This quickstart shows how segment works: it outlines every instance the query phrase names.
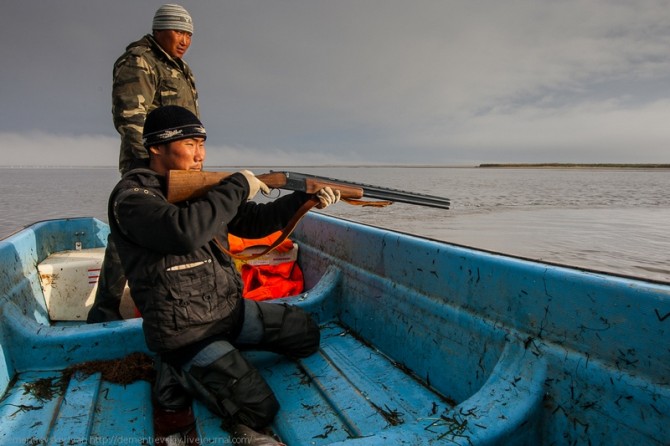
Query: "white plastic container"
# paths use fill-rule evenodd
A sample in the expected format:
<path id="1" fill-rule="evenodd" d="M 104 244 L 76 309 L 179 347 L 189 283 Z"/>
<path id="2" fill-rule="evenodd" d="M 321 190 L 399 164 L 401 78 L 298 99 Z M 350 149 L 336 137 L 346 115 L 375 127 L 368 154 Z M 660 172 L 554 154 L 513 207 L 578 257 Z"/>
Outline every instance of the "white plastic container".
<path id="1" fill-rule="evenodd" d="M 260 257 L 250 260 L 233 259 L 238 270 L 241 270 L 242 264 L 248 264 L 253 266 L 270 265 L 276 265 L 288 262 L 296 262 L 298 257 L 298 244 L 294 242 L 292 249 L 284 252 L 279 252 L 275 250 Z M 250 247 L 241 252 L 242 255 L 253 255 L 261 252 L 266 248 L 263 246 L 259 246 L 255 247 Z"/>
<path id="2" fill-rule="evenodd" d="M 85 321 L 95 298 L 105 247 L 98 248 L 64 251 L 52 254 L 38 265 L 40 280 L 50 320 L 55 321 Z M 124 317 L 134 317 L 132 301 L 129 295 L 128 287 L 126 286 L 121 312 Z M 130 310 L 126 307 L 131 306 Z"/>

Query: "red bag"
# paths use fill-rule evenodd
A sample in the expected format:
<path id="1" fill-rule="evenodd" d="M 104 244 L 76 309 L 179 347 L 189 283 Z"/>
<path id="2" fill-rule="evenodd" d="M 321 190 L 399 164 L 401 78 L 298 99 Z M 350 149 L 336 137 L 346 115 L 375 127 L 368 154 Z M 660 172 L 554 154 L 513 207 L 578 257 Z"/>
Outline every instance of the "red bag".
<path id="1" fill-rule="evenodd" d="M 241 273 L 244 284 L 243 297 L 258 301 L 267 300 L 299 294 L 304 290 L 304 281 L 302 272 L 296 260 L 298 256 L 289 254 L 296 254 L 298 247 L 291 240 L 287 239 L 278 246 L 273 252 L 254 260 L 248 261 L 242 261 L 235 259 L 236 266 Z M 267 237 L 260 239 L 243 239 L 229 234 L 230 252 L 235 254 L 240 253 L 247 249 L 260 246 L 270 246 L 282 233 L 276 232 Z"/>

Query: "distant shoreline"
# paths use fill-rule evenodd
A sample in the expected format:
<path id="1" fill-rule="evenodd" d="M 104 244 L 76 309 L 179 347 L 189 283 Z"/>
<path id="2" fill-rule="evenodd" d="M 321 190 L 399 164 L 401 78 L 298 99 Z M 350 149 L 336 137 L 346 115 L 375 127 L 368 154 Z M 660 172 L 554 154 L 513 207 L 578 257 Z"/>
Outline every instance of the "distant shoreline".
<path id="1" fill-rule="evenodd" d="M 481 168 L 607 168 L 613 168 L 648 169 L 652 168 L 665 169 L 670 169 L 670 164 L 662 164 L 626 163 L 484 163 L 477 166 Z"/>

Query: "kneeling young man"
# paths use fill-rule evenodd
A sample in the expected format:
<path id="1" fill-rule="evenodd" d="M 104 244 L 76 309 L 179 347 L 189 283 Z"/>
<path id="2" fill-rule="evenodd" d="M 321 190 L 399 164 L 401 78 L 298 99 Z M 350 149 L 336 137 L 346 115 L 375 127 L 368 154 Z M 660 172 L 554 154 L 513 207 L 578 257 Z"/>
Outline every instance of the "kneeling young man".
<path id="1" fill-rule="evenodd" d="M 268 188 L 249 171 L 240 171 L 226 178 L 200 198 L 177 204 L 168 203 L 165 196 L 165 175 L 170 170 L 201 170 L 205 157 L 206 130 L 196 116 L 182 107 L 166 106 L 155 109 L 147 116 L 143 133 L 143 142 L 150 155 L 148 168 L 134 169 L 125 174 L 110 196 L 109 217 L 112 237 L 117 246 L 133 298 L 143 317 L 143 330 L 148 347 L 158 355 L 154 400 L 157 410 L 164 415 L 190 407 L 192 397 L 199 399 L 222 418 L 224 427 L 237 436 L 246 437 L 245 444 L 274 444 L 272 438 L 255 433 L 272 421 L 279 407 L 274 394 L 259 373 L 240 353 L 238 348 L 251 347 L 275 352 L 293 357 L 305 357 L 317 351 L 320 338 L 318 326 L 307 313 L 295 306 L 250 301 L 242 298 L 242 282 L 231 258 L 216 246 L 215 238 L 227 248 L 228 232 L 246 238 L 259 238 L 283 228 L 309 196 L 298 191 L 263 205 L 250 201 L 258 191 Z M 325 187 L 317 193 L 322 208 L 339 201 L 340 193 Z"/>

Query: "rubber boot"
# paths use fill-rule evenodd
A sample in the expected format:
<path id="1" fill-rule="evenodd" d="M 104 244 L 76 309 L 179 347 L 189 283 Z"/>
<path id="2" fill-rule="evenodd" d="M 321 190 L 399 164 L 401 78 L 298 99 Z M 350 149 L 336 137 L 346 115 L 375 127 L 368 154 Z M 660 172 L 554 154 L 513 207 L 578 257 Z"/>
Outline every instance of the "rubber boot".
<path id="1" fill-rule="evenodd" d="M 279 405 L 272 391 L 260 374 L 241 354 L 238 350 L 233 350 L 204 367 L 194 366 L 183 374 L 184 386 L 213 412 L 223 417 L 224 424 L 230 426 L 239 423 L 256 428 L 267 426 L 273 419 L 279 409 Z"/>
<path id="2" fill-rule="evenodd" d="M 164 409 L 159 406 L 155 405 L 153 417 L 154 421 L 154 441 L 156 446 L 174 446 L 199 445 L 200 441 L 196 429 L 195 421 L 191 407 L 178 410 L 172 410 Z"/>

